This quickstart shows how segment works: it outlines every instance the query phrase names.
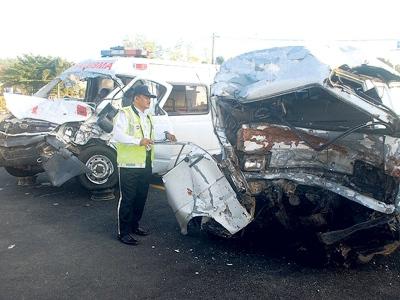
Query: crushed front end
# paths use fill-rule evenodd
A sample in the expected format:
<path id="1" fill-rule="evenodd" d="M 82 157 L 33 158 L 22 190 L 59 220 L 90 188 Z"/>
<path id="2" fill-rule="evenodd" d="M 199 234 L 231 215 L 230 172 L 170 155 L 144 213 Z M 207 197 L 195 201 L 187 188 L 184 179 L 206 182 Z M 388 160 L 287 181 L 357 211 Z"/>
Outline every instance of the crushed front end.
<path id="1" fill-rule="evenodd" d="M 375 255 L 392 253 L 400 244 L 399 192 L 400 164 L 400 123 L 395 108 L 392 89 L 399 87 L 400 77 L 394 70 L 389 70 L 378 63 L 374 65 L 359 58 L 357 53 L 340 49 L 337 56 L 331 48 L 326 52 L 315 52 L 303 47 L 284 47 L 248 53 L 230 60 L 223 65 L 214 85 L 215 128 L 223 148 L 223 156 L 218 165 L 235 192 L 241 205 L 251 215 L 252 227 L 268 232 L 274 231 L 294 241 L 299 251 L 324 250 L 328 261 L 341 261 L 346 264 L 356 261 L 367 262 Z"/>
<path id="2" fill-rule="evenodd" d="M 41 120 L 27 119 L 18 119 L 11 115 L 7 115 L 0 123 L 0 166 L 4 166 L 10 174 L 19 177 L 30 176 L 43 171 L 41 163 L 40 153 L 37 146 L 45 141 L 47 135 L 57 127 L 57 124 Z"/>
<path id="3" fill-rule="evenodd" d="M 299 247 L 303 251 L 313 251 L 320 242 L 327 251 L 328 258 L 341 259 L 345 262 L 357 260 L 365 262 L 371 259 L 374 254 L 389 254 L 399 246 L 398 182 L 398 177 L 393 175 L 393 166 L 384 167 L 387 159 L 389 149 L 393 147 L 400 148 L 399 139 L 389 145 L 385 143 L 393 138 L 367 131 L 350 134 L 335 141 L 334 145 L 329 142 L 339 137 L 340 133 L 329 130 L 301 129 L 270 122 L 263 122 L 231 124 L 225 129 L 234 145 L 225 145 L 228 154 L 220 166 L 230 165 L 230 170 L 225 169 L 225 174 L 230 177 L 232 173 L 242 175 L 246 181 L 247 194 L 251 195 L 256 207 L 254 215 L 256 228 L 268 231 L 272 228 L 296 239 L 303 239 Z M 246 105 L 246 111 L 252 110 Z"/>
<path id="4" fill-rule="evenodd" d="M 109 99 L 97 99 L 97 92 L 101 87 L 108 86 L 114 88 L 114 84 L 122 87 L 122 82 L 107 70 L 91 70 L 81 65 L 70 68 L 42 88 L 33 96 L 14 94 L 5 94 L 6 105 L 9 113 L 0 120 L 0 167 L 4 167 L 10 175 L 18 177 L 32 176 L 42 172 L 46 173 L 51 183 L 55 186 L 59 186 L 73 177 L 81 175 L 78 179 L 82 182 L 87 183 L 85 187 L 92 190 L 106 188 L 115 185 L 117 178 L 114 166 L 114 155 L 113 150 L 109 145 L 112 127 L 112 119 L 116 112 Z M 94 183 L 90 187 L 88 182 Z"/>
<path id="5" fill-rule="evenodd" d="M 26 105 L 19 105 L 22 109 L 6 116 L 0 122 L 0 166 L 4 167 L 9 174 L 18 177 L 32 176 L 45 171 L 51 183 L 55 186 L 59 186 L 73 177 L 84 174 L 95 181 L 110 177 L 111 171 L 107 172 L 103 162 L 100 158 L 92 160 L 90 165 L 81 161 L 80 156 L 84 150 L 97 145 L 102 145 L 106 148 L 110 139 L 110 133 L 112 129 L 112 117 L 117 113 L 111 104 L 107 104 L 97 112 L 89 105 L 81 101 L 63 100 L 54 101 L 43 98 L 15 95 L 7 95 L 7 99 L 15 106 L 21 103 Z"/>
<path id="6" fill-rule="evenodd" d="M 48 121 L 28 118 L 19 119 L 11 115 L 0 122 L 0 166 L 3 166 L 9 174 L 18 177 L 23 177 L 32 176 L 42 172 L 46 172 L 52 185 L 59 186 L 71 178 L 80 174 L 87 172 L 85 165 L 76 157 L 79 153 L 79 149 L 66 139 L 65 132 L 74 128 L 73 123 L 69 123 L 61 125 Z M 77 132 L 80 124 L 75 124 Z"/>

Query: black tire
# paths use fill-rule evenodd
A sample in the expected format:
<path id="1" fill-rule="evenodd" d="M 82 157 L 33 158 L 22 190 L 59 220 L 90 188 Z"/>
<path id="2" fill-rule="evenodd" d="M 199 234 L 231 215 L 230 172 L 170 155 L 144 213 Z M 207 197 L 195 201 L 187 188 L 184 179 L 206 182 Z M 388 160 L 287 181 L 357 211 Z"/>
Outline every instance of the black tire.
<path id="1" fill-rule="evenodd" d="M 78 176 L 78 180 L 81 185 L 86 189 L 91 191 L 96 190 L 100 190 L 114 187 L 118 182 L 118 172 L 116 160 L 116 154 L 115 150 L 105 145 L 92 145 L 82 150 L 78 158 L 90 169 L 97 172 L 90 174 L 82 174 Z"/>
<path id="2" fill-rule="evenodd" d="M 28 177 L 33 176 L 41 172 L 37 171 L 38 170 L 29 170 L 17 168 L 6 166 L 8 167 L 4 167 L 8 174 L 15 177 Z"/>

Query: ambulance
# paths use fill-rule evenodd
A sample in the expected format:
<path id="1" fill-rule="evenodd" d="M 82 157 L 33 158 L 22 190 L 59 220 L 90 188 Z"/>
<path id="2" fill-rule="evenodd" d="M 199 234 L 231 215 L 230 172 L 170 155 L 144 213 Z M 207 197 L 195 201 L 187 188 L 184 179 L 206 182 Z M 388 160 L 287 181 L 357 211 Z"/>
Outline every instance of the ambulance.
<path id="1" fill-rule="evenodd" d="M 110 141 L 113 127 L 113 118 L 121 107 L 131 103 L 130 90 L 138 84 L 147 84 L 151 93 L 157 96 L 152 103 L 150 109 L 154 117 L 155 131 L 172 131 L 180 142 L 191 142 L 216 155 L 220 153 L 220 146 L 213 129 L 210 100 L 210 86 L 218 69 L 217 65 L 187 63 L 134 57 L 109 57 L 95 60 L 87 60 L 72 66 L 42 88 L 32 96 L 5 94 L 6 103 L 9 113 L 0 123 L 0 166 L 4 167 L 9 174 L 19 177 L 31 176 L 46 171 L 52 185 L 59 186 L 76 175 L 81 184 L 88 190 L 100 190 L 116 186 L 118 179 L 115 149 Z M 162 174 L 172 168 L 181 150 L 181 145 L 157 141 L 153 173 Z"/>

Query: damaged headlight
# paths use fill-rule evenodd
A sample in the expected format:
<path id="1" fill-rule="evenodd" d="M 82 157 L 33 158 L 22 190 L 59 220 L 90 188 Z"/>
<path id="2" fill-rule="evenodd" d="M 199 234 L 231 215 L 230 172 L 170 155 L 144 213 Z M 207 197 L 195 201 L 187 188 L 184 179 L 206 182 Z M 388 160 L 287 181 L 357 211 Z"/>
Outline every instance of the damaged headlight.
<path id="1" fill-rule="evenodd" d="M 266 162 L 267 160 L 265 155 L 244 155 L 243 158 L 242 169 L 245 171 L 261 171 L 265 169 Z"/>
<path id="2" fill-rule="evenodd" d="M 73 137 L 74 133 L 75 133 L 75 129 L 72 127 L 68 126 L 64 128 L 64 134 L 70 138 Z"/>
<path id="3" fill-rule="evenodd" d="M 91 133 L 89 132 L 85 132 L 81 130 L 80 130 L 76 133 L 74 141 L 77 144 L 81 145 L 85 145 L 87 143 L 91 136 Z"/>

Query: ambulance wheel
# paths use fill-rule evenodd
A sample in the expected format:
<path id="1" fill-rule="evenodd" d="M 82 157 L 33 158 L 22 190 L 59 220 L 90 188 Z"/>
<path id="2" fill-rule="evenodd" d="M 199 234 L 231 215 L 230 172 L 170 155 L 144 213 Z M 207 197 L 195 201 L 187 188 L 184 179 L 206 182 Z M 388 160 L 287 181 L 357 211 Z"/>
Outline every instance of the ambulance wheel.
<path id="1" fill-rule="evenodd" d="M 91 172 L 86 174 L 81 174 L 78 178 L 79 182 L 85 189 L 93 191 L 94 190 L 100 190 L 110 188 L 115 186 L 118 182 L 118 172 L 116 160 L 116 154 L 115 150 L 111 148 L 104 145 L 92 145 L 82 150 L 78 158 L 88 167 Z"/>

